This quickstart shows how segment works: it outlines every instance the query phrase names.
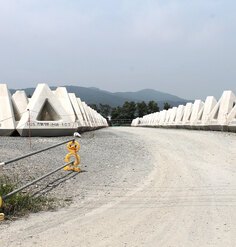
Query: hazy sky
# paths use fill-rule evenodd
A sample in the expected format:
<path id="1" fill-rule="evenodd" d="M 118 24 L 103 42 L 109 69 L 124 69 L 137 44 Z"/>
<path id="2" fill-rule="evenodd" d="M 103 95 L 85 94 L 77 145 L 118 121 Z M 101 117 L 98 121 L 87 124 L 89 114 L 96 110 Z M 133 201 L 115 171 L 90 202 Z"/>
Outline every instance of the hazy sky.
<path id="1" fill-rule="evenodd" d="M 219 97 L 223 90 L 230 89 L 236 93 L 236 0 L 231 0 L 0 0 L 0 82 L 8 84 L 10 88 L 20 88 L 34 86 L 39 82 L 44 82 L 53 85 L 69 85 L 92 86 L 111 91 L 134 91 L 146 88 L 150 88 L 174 94 L 189 99 L 203 98 L 208 95 Z"/>

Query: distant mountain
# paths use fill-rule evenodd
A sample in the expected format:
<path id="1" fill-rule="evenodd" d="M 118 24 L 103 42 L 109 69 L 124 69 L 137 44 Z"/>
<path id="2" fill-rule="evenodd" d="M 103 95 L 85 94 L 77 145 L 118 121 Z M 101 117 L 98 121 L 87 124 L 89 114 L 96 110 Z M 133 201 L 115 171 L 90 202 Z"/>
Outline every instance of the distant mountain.
<path id="1" fill-rule="evenodd" d="M 138 102 L 143 101 L 148 102 L 152 100 L 156 101 L 162 109 L 164 102 L 168 102 L 171 106 L 177 106 L 180 104 L 184 104 L 188 101 L 171 94 L 161 92 L 151 89 L 146 89 L 135 92 L 118 92 L 114 93 L 93 87 L 87 88 L 88 87 L 70 86 L 66 86 L 68 93 L 75 93 L 77 97 L 80 97 L 82 101 L 84 101 L 88 104 L 107 104 L 113 107 L 120 106 L 126 101 L 133 101 Z M 25 90 L 27 95 L 31 96 L 36 88 L 26 88 Z M 52 91 L 56 89 L 56 87 L 51 87 Z M 11 90 L 12 94 L 17 90 Z"/>
<path id="2" fill-rule="evenodd" d="M 151 89 L 145 89 L 135 92 L 121 92 L 113 93 L 118 96 L 131 99 L 136 102 L 143 101 L 147 102 L 153 100 L 157 102 L 161 108 L 163 106 L 165 102 L 167 102 L 173 106 L 176 106 L 182 104 L 184 104 L 188 101 L 177 96 L 166 93 L 165 93 Z"/>

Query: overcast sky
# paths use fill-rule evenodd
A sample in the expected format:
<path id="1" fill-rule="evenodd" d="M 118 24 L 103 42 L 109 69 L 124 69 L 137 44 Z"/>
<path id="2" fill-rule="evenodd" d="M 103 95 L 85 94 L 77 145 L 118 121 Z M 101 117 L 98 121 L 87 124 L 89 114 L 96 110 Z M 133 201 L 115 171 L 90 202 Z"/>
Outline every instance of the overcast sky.
<path id="1" fill-rule="evenodd" d="M 232 89 L 236 94 L 236 0 L 230 0 L 0 0 L 0 82 L 8 84 L 10 88 L 21 88 L 34 86 L 39 82 L 43 82 L 53 85 L 75 85 L 88 87 L 92 86 L 111 91 L 134 91 L 146 88 L 151 88 L 170 93 L 189 99 L 205 98 L 208 94 L 219 97 L 224 89 Z"/>

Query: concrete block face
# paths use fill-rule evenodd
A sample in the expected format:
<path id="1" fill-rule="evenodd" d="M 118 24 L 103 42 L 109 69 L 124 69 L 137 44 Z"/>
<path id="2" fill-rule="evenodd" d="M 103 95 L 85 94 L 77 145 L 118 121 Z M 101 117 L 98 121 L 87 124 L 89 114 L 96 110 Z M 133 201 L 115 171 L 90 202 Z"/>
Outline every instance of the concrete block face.
<path id="1" fill-rule="evenodd" d="M 227 120 L 227 125 L 229 129 L 229 131 L 236 132 L 236 99 L 233 104 L 233 108 L 232 109 L 228 115 Z"/>
<path id="2" fill-rule="evenodd" d="M 151 113 L 149 116 L 149 125 L 152 126 L 154 125 L 154 113 Z"/>
<path id="3" fill-rule="evenodd" d="M 170 118 L 173 110 L 171 108 L 167 110 L 166 116 L 165 120 L 163 124 L 168 126 L 169 124 L 170 126 Z"/>
<path id="4" fill-rule="evenodd" d="M 92 112 L 92 110 L 87 104 L 87 112 L 88 114 L 93 127 L 95 128 L 96 126 L 96 122 Z"/>
<path id="5" fill-rule="evenodd" d="M 167 112 L 167 110 L 162 110 L 160 113 L 160 118 L 159 125 L 164 125 L 164 123 L 166 118 Z"/>
<path id="6" fill-rule="evenodd" d="M 21 136 L 60 136 L 71 135 L 78 130 L 87 130 L 93 128 L 107 127 L 108 125 L 107 121 L 101 115 L 91 108 L 87 106 L 87 104 L 76 98 L 75 94 L 68 94 L 68 93 L 65 87 L 58 87 L 54 92 L 49 88 L 47 84 L 38 84 L 32 97 L 33 98 L 28 99 L 24 91 L 16 91 L 12 97 L 9 91 L 6 84 L 0 84 L 0 135 L 11 135 L 16 129 Z"/>
<path id="7" fill-rule="evenodd" d="M 93 128 L 93 126 L 91 118 L 89 114 L 88 108 L 86 103 L 82 101 L 82 106 L 84 110 L 85 115 L 88 123 L 88 126 L 91 128 Z"/>
<path id="8" fill-rule="evenodd" d="M 208 96 L 205 101 L 204 107 L 202 111 L 203 112 L 199 112 L 198 121 L 198 125 L 202 125 L 203 126 L 207 125 L 208 120 L 209 122 L 210 114 L 215 106 L 216 106 L 217 102 L 217 100 L 212 96 Z"/>
<path id="9" fill-rule="evenodd" d="M 160 118 L 160 113 L 158 112 L 157 111 L 154 115 L 154 126 L 157 126 L 159 124 Z"/>
<path id="10" fill-rule="evenodd" d="M 213 96 L 208 96 L 205 101 L 197 100 L 193 103 L 187 103 L 186 106 L 181 105 L 172 108 L 167 111 L 163 110 L 163 111 L 157 113 L 144 116 L 137 121 L 133 121 L 131 125 L 139 126 L 143 126 L 152 124 L 152 126 L 170 127 L 177 128 L 183 128 L 205 130 L 210 130 L 231 131 L 236 132 L 236 98 L 235 94 L 231 91 L 224 91 L 218 103 Z"/>
<path id="11" fill-rule="evenodd" d="M 202 111 L 203 112 L 204 107 L 204 103 L 200 100 L 195 100 L 195 101 L 192 107 L 192 112 L 190 120 L 190 125 L 194 126 L 198 124 L 198 121 L 199 115 Z"/>
<path id="12" fill-rule="evenodd" d="M 133 120 L 131 124 L 131 126 L 136 127 L 140 124 L 140 118 L 137 118 Z"/>
<path id="13" fill-rule="evenodd" d="M 185 106 L 183 105 L 179 105 L 176 112 L 176 116 L 174 124 L 177 126 L 182 125 L 183 121 L 184 112 L 185 110 Z"/>
<path id="14" fill-rule="evenodd" d="M 27 111 L 27 106 L 29 102 L 29 101 L 25 92 L 25 91 L 21 90 L 23 91 L 16 91 L 12 96 L 12 102 L 15 118 L 15 119 L 17 122 L 20 121 L 21 117 L 22 117 L 23 113 Z"/>
<path id="15" fill-rule="evenodd" d="M 72 135 L 77 129 L 77 124 L 73 121 L 73 117 L 65 110 L 66 107 L 62 105 L 62 101 L 58 99 L 57 95 L 54 94 L 46 84 L 38 84 L 38 85 L 27 107 L 28 111 L 23 114 L 17 126 L 17 130 L 21 136 L 27 136 L 30 134 L 33 136 L 49 136 Z"/>
<path id="16" fill-rule="evenodd" d="M 84 121 L 82 113 L 80 108 L 75 94 L 73 93 L 69 93 L 69 96 L 71 104 L 72 105 L 75 116 L 75 118 L 78 123 L 79 127 L 82 126 L 80 127 L 85 127 L 86 125 L 85 121 Z"/>
<path id="17" fill-rule="evenodd" d="M 207 123 L 208 124 L 213 127 L 212 128 L 213 130 L 215 129 L 217 130 L 219 126 L 226 126 L 227 124 L 227 119 L 229 114 L 233 108 L 234 103 L 236 99 L 236 97 L 232 91 L 224 91 L 220 99 L 211 112 Z"/>
<path id="18" fill-rule="evenodd" d="M 80 98 L 77 98 L 77 100 L 80 110 L 82 114 L 83 120 L 85 124 L 86 127 L 89 128 L 90 128 L 90 125 L 87 115 L 86 115 L 84 107 Z"/>
<path id="19" fill-rule="evenodd" d="M 15 130 L 16 124 L 13 107 L 12 102 L 12 98 L 6 84 L 0 84 L 0 135 L 3 136 L 10 136 Z"/>
<path id="20" fill-rule="evenodd" d="M 58 101 L 60 101 L 60 102 L 64 109 L 70 119 L 71 122 L 75 122 L 76 119 L 72 104 L 71 103 L 69 96 L 69 95 L 66 88 L 64 87 L 58 87 L 55 91 L 54 93 Z"/>
<path id="21" fill-rule="evenodd" d="M 177 114 L 177 110 L 178 108 L 177 107 L 173 107 L 172 110 L 169 121 L 169 125 L 174 125 L 175 123 L 176 118 Z"/>
<path id="22" fill-rule="evenodd" d="M 190 125 L 190 121 L 191 117 L 193 104 L 191 103 L 187 103 L 185 107 L 183 118 L 182 125 Z"/>

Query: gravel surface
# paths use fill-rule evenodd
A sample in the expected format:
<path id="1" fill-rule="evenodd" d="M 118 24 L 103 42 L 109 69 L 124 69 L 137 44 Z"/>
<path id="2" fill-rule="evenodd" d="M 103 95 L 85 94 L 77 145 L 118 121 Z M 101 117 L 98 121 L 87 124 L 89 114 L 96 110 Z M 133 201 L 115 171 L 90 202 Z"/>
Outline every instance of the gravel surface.
<path id="1" fill-rule="evenodd" d="M 168 247 L 206 247 L 210 246 L 219 247 L 236 247 L 236 241 L 236 134 L 232 133 L 162 129 L 140 128 L 109 128 L 96 132 L 86 133 L 81 140 L 82 146 L 81 154 L 84 167 L 88 172 L 82 173 L 67 181 L 54 189 L 52 193 L 63 198 L 64 192 L 73 199 L 73 203 L 69 206 L 54 212 L 46 212 L 38 213 L 12 223 L 0 225 L 0 246 L 9 247 L 60 247 L 64 246 L 77 247 L 111 247 L 151 247 L 155 246 Z M 61 158 L 66 154 L 62 146 L 58 152 L 60 164 Z"/>
<path id="2" fill-rule="evenodd" d="M 81 149 L 79 153 L 81 157 L 81 163 L 82 173 L 75 173 L 62 170 L 30 187 L 27 189 L 34 193 L 56 199 L 58 206 L 63 206 L 76 200 L 84 203 L 90 201 L 99 200 L 104 204 L 106 200 L 107 188 L 113 186 L 121 190 L 130 186 L 133 187 L 143 177 L 148 174 L 152 167 L 151 166 L 147 169 L 145 164 L 150 163 L 151 158 L 144 148 L 144 144 L 140 140 L 136 140 L 131 134 L 117 134 L 108 129 L 103 129 L 96 131 L 83 133 L 82 138 L 78 140 L 81 145 Z M 5 166 L 1 170 L 1 174 L 9 176 L 15 180 L 19 181 L 19 186 L 24 184 L 47 173 L 64 164 L 64 158 L 67 153 L 66 144 L 63 145 Z M 6 161 L 37 150 L 71 139 L 71 137 L 44 138 L 35 137 L 31 138 L 31 148 L 29 138 L 17 137 L 0 137 L 0 161 Z"/>

